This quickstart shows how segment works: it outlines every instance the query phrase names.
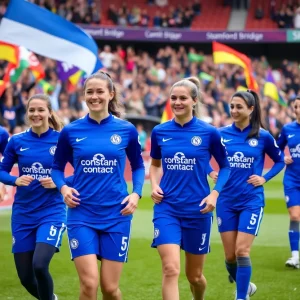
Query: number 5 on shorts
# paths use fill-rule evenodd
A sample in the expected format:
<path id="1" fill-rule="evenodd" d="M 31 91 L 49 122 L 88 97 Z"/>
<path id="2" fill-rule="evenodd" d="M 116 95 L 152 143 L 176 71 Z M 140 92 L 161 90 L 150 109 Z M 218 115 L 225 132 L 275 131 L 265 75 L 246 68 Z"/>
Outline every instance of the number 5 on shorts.
<path id="1" fill-rule="evenodd" d="M 128 237 L 123 236 L 122 239 L 122 243 L 121 250 L 124 251 L 127 249 L 128 245 Z"/>
<path id="2" fill-rule="evenodd" d="M 258 215 L 256 214 L 252 214 L 250 221 L 251 226 L 252 225 L 255 225 L 257 221 Z"/>

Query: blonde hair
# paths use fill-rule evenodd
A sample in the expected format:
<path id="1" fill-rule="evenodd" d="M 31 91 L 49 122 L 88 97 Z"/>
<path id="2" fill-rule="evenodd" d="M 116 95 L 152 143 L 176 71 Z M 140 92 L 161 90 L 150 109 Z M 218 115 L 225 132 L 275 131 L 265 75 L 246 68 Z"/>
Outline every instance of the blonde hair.
<path id="1" fill-rule="evenodd" d="M 121 110 L 123 106 L 120 100 L 120 95 L 111 77 L 108 73 L 101 71 L 99 71 L 89 76 L 85 81 L 83 87 L 83 92 L 85 92 L 86 88 L 87 82 L 92 79 L 99 79 L 107 82 L 107 86 L 110 93 L 113 92 L 114 94 L 113 98 L 109 101 L 108 108 L 109 113 L 116 116 L 117 117 L 121 117 Z"/>
<path id="2" fill-rule="evenodd" d="M 28 101 L 26 107 L 26 114 L 28 111 L 30 102 L 33 100 L 42 100 L 46 102 L 47 106 L 48 109 L 50 113 L 50 117 L 48 118 L 49 126 L 55 130 L 60 132 L 64 125 L 62 121 L 54 111 L 53 111 L 51 103 L 50 98 L 48 95 L 42 94 L 34 94 L 36 95 L 31 96 Z"/>
<path id="3" fill-rule="evenodd" d="M 191 98 L 197 101 L 194 107 L 193 114 L 195 117 L 200 118 L 201 116 L 201 107 L 203 103 L 202 99 L 201 86 L 199 79 L 196 77 L 187 77 L 189 78 L 185 78 L 175 83 L 171 88 L 171 93 L 174 87 L 176 87 L 183 86 L 189 88 Z"/>

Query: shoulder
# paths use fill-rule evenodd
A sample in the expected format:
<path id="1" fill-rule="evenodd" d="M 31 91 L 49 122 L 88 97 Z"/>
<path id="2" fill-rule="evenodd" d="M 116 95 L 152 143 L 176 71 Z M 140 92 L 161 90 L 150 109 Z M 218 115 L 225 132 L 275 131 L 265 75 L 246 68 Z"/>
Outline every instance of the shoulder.
<path id="1" fill-rule="evenodd" d="M 211 131 L 217 131 L 217 128 L 210 124 L 200 119 L 197 119 L 196 122 L 197 126 L 199 126 L 203 128 L 204 129 Z"/>
<path id="2" fill-rule="evenodd" d="M 296 121 L 288 123 L 283 126 L 282 130 L 286 130 L 293 129 L 297 127 L 296 125 Z"/>
<path id="3" fill-rule="evenodd" d="M 126 120 L 119 118 L 115 116 L 112 116 L 113 120 L 112 122 L 116 125 L 118 126 L 122 126 L 124 128 L 128 128 L 132 129 L 136 127 L 130 122 Z"/>
<path id="4" fill-rule="evenodd" d="M 169 120 L 169 121 L 159 124 L 154 127 L 152 131 L 162 131 L 171 127 L 172 127 L 172 120 Z"/>
<path id="5" fill-rule="evenodd" d="M 7 131 L 8 130 L 6 130 L 2 127 L 0 125 L 0 135 L 4 137 L 8 137 L 9 135 Z"/>
<path id="6" fill-rule="evenodd" d="M 28 135 L 29 134 L 29 130 L 31 129 L 28 129 L 24 131 L 19 133 L 13 134 L 10 138 L 10 140 L 17 141 L 22 139 Z"/>

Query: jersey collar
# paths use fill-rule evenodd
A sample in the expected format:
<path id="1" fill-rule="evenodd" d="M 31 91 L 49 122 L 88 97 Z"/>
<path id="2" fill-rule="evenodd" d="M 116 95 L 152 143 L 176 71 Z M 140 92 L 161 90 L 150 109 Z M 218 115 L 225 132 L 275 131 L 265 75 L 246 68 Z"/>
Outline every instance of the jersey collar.
<path id="1" fill-rule="evenodd" d="M 36 138 L 43 138 L 49 136 L 53 131 L 53 130 L 50 126 L 49 129 L 45 132 L 40 135 L 40 136 L 32 131 L 32 128 L 29 129 L 29 131 L 30 135 Z"/>
<path id="2" fill-rule="evenodd" d="M 114 117 L 113 117 L 110 113 L 108 117 L 100 121 L 102 122 L 99 123 L 93 119 L 91 118 L 90 117 L 88 113 L 86 118 L 89 123 L 91 123 L 95 124 L 100 125 L 108 123 L 113 120 Z"/>
<path id="3" fill-rule="evenodd" d="M 232 128 L 236 131 L 242 133 L 247 132 L 251 130 L 251 124 L 250 124 L 242 130 L 240 128 L 236 127 L 235 123 L 232 123 Z"/>
<path id="4" fill-rule="evenodd" d="M 190 121 L 184 124 L 183 126 L 176 122 L 174 117 L 172 120 L 172 122 L 174 126 L 181 128 L 188 128 L 192 126 L 196 121 L 198 119 L 195 117 L 193 117 Z"/>

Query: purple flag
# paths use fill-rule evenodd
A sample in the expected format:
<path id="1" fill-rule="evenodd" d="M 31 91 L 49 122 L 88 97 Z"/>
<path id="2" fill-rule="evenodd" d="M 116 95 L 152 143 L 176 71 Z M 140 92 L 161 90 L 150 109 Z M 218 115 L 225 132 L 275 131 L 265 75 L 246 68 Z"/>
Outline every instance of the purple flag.
<path id="1" fill-rule="evenodd" d="M 57 70 L 58 76 L 61 81 L 65 81 L 69 79 L 70 76 L 76 73 L 76 72 L 80 69 L 72 65 L 68 65 L 67 63 L 63 62 L 57 61 Z"/>

